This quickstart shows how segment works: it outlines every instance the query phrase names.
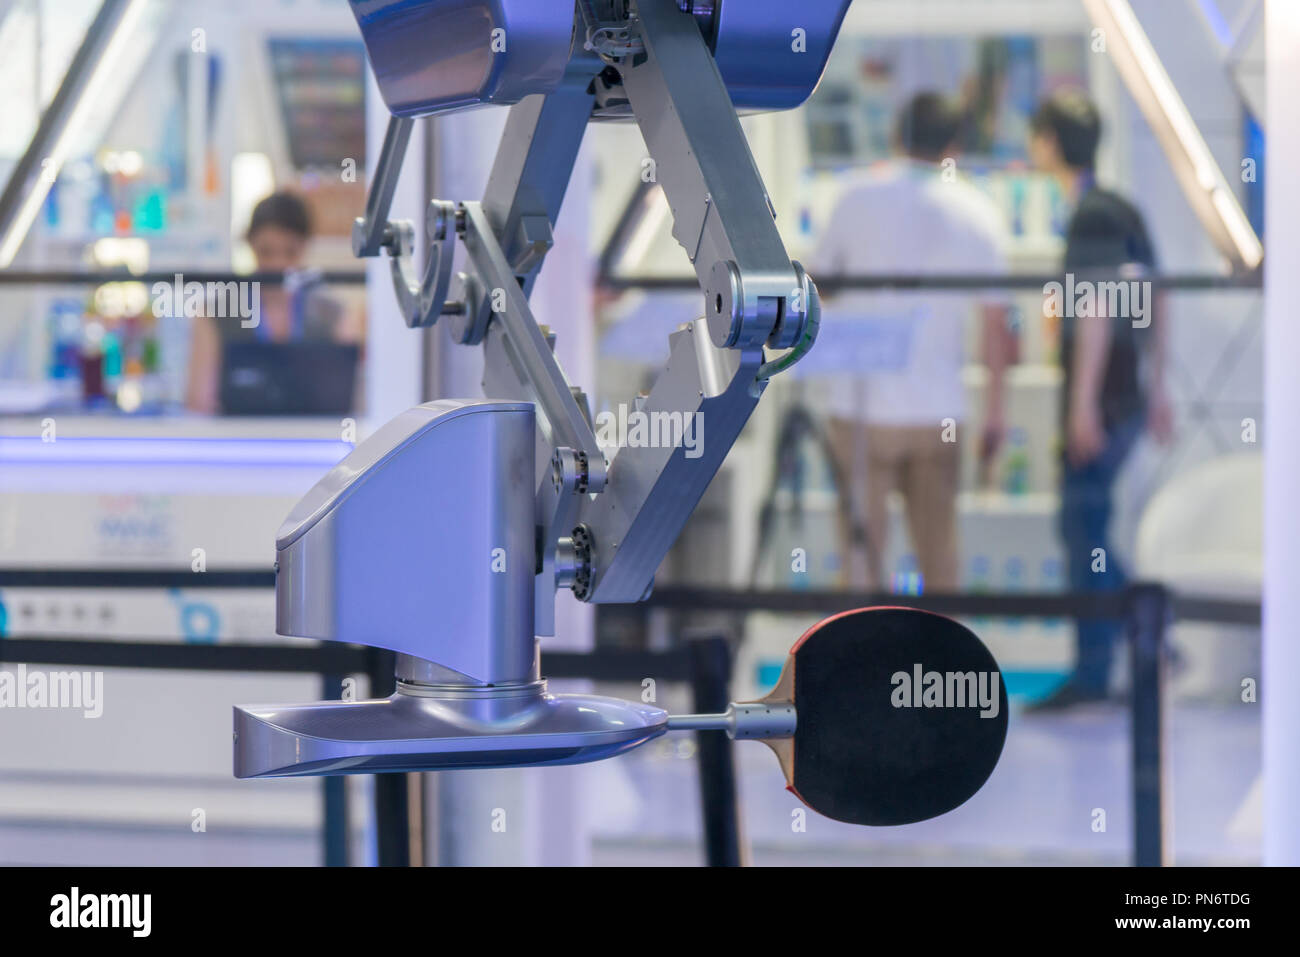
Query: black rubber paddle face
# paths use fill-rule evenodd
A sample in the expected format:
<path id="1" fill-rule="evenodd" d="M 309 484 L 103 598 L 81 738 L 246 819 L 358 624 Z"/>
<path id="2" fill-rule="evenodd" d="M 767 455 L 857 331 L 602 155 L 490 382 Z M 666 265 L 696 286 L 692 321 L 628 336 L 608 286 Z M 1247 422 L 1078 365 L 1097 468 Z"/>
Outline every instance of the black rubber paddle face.
<path id="1" fill-rule="evenodd" d="M 927 819 L 954 809 L 975 794 L 989 777 L 999 759 L 1007 731 L 1007 699 L 1002 676 L 992 655 L 972 632 L 953 620 L 911 608 L 869 608 L 839 614 L 812 627 L 792 650 L 797 729 L 794 737 L 792 789 L 813 809 L 836 820 L 865 825 L 900 825 Z"/>

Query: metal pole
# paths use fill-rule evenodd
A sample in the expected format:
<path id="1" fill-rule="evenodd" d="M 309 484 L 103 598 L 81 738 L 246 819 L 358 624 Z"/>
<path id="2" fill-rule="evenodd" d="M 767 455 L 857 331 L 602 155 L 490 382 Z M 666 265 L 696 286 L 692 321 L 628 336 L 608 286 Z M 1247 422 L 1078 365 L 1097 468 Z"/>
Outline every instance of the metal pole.
<path id="1" fill-rule="evenodd" d="M 403 773 L 374 774 L 374 806 L 378 864 L 382 867 L 391 866 L 405 867 L 410 865 L 409 794 L 407 775 Z M 372 648 L 368 673 L 370 693 L 372 697 L 387 696 L 395 690 L 395 654 L 387 649 Z"/>
<path id="2" fill-rule="evenodd" d="M 1139 866 L 1166 866 L 1171 860 L 1170 823 L 1166 808 L 1168 772 L 1164 691 L 1167 659 L 1165 635 L 1171 607 L 1168 593 L 1162 585 L 1142 584 L 1130 587 L 1127 597 L 1132 679 L 1131 706 L 1134 842 L 1134 865 Z"/>
<path id="3" fill-rule="evenodd" d="M 328 867 L 348 867 L 348 824 L 346 778 L 342 776 L 329 775 L 322 777 L 323 817 L 322 839 L 324 865 Z M 325 674 L 322 678 L 322 697 L 327 700 L 341 699 L 343 688 L 343 675 Z"/>
<path id="4" fill-rule="evenodd" d="M 715 731 L 696 731 L 706 862 L 709 866 L 740 866 L 742 862 L 742 845 L 737 801 L 735 768 L 731 741 L 726 734 Z M 692 669 L 691 682 L 694 710 L 704 714 L 725 711 L 728 705 L 728 687 L 731 665 L 728 644 L 724 636 L 712 636 L 691 640 L 688 644 Z"/>

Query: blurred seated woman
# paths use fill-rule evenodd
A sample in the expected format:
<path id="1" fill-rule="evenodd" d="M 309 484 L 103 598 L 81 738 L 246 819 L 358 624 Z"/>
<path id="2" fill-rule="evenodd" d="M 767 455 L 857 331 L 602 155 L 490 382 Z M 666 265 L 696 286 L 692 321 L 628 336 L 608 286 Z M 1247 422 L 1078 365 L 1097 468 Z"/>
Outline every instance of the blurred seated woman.
<path id="1" fill-rule="evenodd" d="M 238 317 L 200 316 L 194 319 L 185 405 L 196 412 L 219 413 L 223 354 L 228 345 L 238 342 L 288 343 L 301 341 L 358 342 L 360 337 L 340 303 L 321 289 L 319 284 L 287 282 L 283 285 L 261 284 L 257 291 L 257 321 L 251 324 Z M 259 201 L 252 214 L 246 238 L 255 257 L 258 272 L 279 273 L 302 270 L 312 230 L 309 212 L 303 200 L 291 192 L 279 191 Z"/>

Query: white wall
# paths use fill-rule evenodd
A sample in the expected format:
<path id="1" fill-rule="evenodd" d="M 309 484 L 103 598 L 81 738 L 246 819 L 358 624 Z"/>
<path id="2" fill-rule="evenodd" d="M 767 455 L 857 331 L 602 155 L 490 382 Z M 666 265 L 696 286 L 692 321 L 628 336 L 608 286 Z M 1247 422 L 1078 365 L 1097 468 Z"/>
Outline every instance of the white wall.
<path id="1" fill-rule="evenodd" d="M 1300 702 L 1291 687 L 1300 669 L 1300 644 L 1296 639 L 1300 610 L 1300 594 L 1295 587 L 1296 570 L 1300 567 L 1300 501 L 1297 497 L 1300 460 L 1300 380 L 1294 370 L 1295 357 L 1300 354 L 1300 327 L 1296 323 L 1295 304 L 1300 297 L 1300 277 L 1293 265 L 1300 254 L 1300 187 L 1294 176 L 1274 175 L 1268 186 L 1267 203 L 1269 268 L 1266 275 L 1267 403 L 1265 478 L 1265 582 L 1263 691 L 1264 859 L 1268 865 L 1295 866 L 1300 863 L 1300 817 L 1295 810 L 1300 788 Z M 1272 168 L 1280 172 L 1300 148 L 1300 129 L 1294 108 L 1300 93 L 1300 6 L 1285 0 L 1272 0 L 1267 7 L 1268 158 Z"/>

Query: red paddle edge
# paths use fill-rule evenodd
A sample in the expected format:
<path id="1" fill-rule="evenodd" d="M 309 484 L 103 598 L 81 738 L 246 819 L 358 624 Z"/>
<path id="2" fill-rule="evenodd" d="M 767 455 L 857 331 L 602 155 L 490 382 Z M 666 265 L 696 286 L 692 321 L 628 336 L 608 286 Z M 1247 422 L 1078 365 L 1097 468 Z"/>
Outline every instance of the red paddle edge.
<path id="1" fill-rule="evenodd" d="M 933 612 L 908 606 L 869 606 L 844 611 L 828 617 L 811 626 L 796 642 L 791 648 L 789 654 L 793 655 L 811 636 L 828 624 L 846 616 L 868 611 L 887 610 L 906 610 L 927 614 L 957 623 L 953 618 Z M 811 805 L 795 788 L 792 783 L 787 783 L 786 789 L 792 793 L 807 807 L 811 809 Z M 798 679 L 797 670 L 792 678 L 791 691 L 793 695 L 794 686 Z M 793 772 L 793 754 L 791 758 Z"/>
<path id="2" fill-rule="evenodd" d="M 912 611 L 927 614 L 960 624 L 950 617 L 933 612 L 908 606 L 869 606 L 844 611 L 828 617 L 811 626 L 796 642 L 791 648 L 789 654 L 793 654 L 817 631 L 830 623 L 849 615 L 870 611 L 887 610 L 901 610 Z M 794 680 L 797 680 L 797 672 Z"/>

